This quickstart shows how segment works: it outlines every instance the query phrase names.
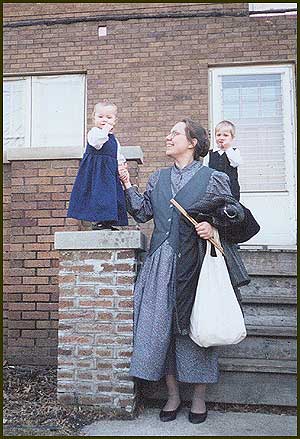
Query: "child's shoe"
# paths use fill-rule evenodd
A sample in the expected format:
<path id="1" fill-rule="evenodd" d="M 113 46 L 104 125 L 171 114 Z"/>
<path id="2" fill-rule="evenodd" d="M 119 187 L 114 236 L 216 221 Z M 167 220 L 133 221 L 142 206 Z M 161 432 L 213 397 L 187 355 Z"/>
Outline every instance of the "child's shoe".
<path id="1" fill-rule="evenodd" d="M 118 229 L 109 224 L 101 223 L 96 223 L 92 225 L 92 230 L 113 230 L 117 231 Z"/>

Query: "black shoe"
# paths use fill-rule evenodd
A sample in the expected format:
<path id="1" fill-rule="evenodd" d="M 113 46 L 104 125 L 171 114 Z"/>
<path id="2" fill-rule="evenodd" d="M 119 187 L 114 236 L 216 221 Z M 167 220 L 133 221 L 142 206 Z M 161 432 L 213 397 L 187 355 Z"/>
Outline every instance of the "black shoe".
<path id="1" fill-rule="evenodd" d="M 118 229 L 110 225 L 100 223 L 96 223 L 92 225 L 92 230 L 112 230 L 117 231 Z"/>
<path id="2" fill-rule="evenodd" d="M 181 408 L 181 402 L 177 408 L 177 409 L 171 411 L 167 411 L 161 410 L 159 414 L 160 420 L 163 422 L 167 422 L 175 420 L 177 415 Z"/>
<path id="3" fill-rule="evenodd" d="M 110 230 L 114 231 L 118 231 L 119 229 L 113 226 L 108 227 L 110 228 Z"/>
<path id="4" fill-rule="evenodd" d="M 190 422 L 194 424 L 198 424 L 204 422 L 206 420 L 207 416 L 207 410 L 203 413 L 194 413 L 190 411 L 189 412 L 188 418 Z"/>

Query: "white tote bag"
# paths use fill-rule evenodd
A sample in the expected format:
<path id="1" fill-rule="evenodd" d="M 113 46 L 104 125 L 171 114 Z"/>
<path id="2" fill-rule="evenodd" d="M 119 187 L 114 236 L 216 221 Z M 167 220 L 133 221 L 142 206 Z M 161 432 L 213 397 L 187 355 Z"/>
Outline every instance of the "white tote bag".
<path id="1" fill-rule="evenodd" d="M 207 247 L 206 254 L 203 261 L 197 287 L 195 299 L 191 315 L 190 324 L 190 336 L 193 341 L 201 347 L 218 346 L 236 344 L 242 341 L 246 336 L 246 330 L 242 312 L 231 283 L 224 257 L 216 247 L 215 252 L 217 256 L 211 256 L 211 248 L 212 244 L 207 240 Z M 215 240 L 219 240 L 218 232 L 215 231 Z"/>

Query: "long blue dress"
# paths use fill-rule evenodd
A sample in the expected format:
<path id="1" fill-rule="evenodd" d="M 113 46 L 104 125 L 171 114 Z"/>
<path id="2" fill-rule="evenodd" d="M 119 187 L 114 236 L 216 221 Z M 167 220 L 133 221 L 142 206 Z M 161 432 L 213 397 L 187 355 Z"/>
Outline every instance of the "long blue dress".
<path id="1" fill-rule="evenodd" d="M 134 346 L 131 360 L 130 375 L 152 381 L 157 381 L 167 374 L 174 374 L 178 381 L 190 383 L 217 383 L 219 375 L 217 347 L 205 348 L 199 347 L 187 336 L 172 336 L 172 320 L 173 310 L 176 294 L 175 284 L 176 264 L 176 253 L 166 240 L 153 254 L 147 256 L 143 266 L 139 273 L 134 290 Z M 132 187 L 125 191 L 128 212 L 139 222 L 145 222 L 153 218 L 153 212 L 150 194 L 159 181 L 159 170 L 151 175 L 145 194 L 140 194 Z M 181 189 L 202 166 L 200 162 L 194 160 L 191 164 L 182 169 L 173 166 L 171 172 L 171 186 L 173 197 Z M 210 179 L 207 189 L 211 196 L 231 193 L 225 174 L 215 171 Z"/>
<path id="2" fill-rule="evenodd" d="M 88 144 L 84 153 L 72 191 L 67 216 L 81 220 L 100 222 L 107 222 L 118 226 L 128 225 L 128 221 L 124 191 L 118 176 L 117 149 L 117 142 L 113 134 L 109 134 L 109 138 L 99 150 Z"/>

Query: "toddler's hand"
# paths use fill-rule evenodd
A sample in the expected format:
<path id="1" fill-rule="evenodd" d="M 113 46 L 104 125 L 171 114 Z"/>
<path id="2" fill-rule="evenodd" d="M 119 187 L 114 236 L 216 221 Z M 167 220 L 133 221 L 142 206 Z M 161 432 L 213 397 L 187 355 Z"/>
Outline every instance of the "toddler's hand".
<path id="1" fill-rule="evenodd" d="M 107 123 L 106 123 L 100 127 L 100 129 L 107 133 L 107 134 L 112 131 L 113 127 L 113 124 Z"/>

